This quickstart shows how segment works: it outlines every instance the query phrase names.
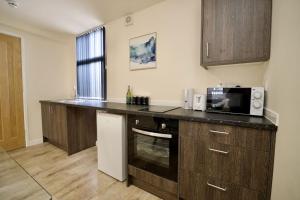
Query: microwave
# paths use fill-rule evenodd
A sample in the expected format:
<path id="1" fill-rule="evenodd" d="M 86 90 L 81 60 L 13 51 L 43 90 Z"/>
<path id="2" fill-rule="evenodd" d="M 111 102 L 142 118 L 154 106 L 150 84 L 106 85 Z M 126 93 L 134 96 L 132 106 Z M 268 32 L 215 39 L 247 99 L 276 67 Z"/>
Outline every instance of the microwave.
<path id="1" fill-rule="evenodd" d="M 255 87 L 247 88 L 237 87 L 231 88 L 218 87 L 214 88 L 207 88 L 207 112 L 213 112 L 224 113 L 237 114 L 257 116 L 263 116 L 264 104 L 264 87 Z"/>

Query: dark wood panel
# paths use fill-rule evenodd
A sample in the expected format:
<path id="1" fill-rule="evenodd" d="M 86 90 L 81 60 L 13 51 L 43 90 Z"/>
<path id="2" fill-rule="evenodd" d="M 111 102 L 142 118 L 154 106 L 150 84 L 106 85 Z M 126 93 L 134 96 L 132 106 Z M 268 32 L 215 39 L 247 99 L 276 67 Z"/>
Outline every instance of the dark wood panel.
<path id="1" fill-rule="evenodd" d="M 273 174 L 274 162 L 275 152 L 276 136 L 276 132 L 272 132 L 271 141 L 271 149 L 269 159 L 268 177 L 267 190 L 267 198 L 265 199 L 271 199 L 272 186 Z"/>
<path id="2" fill-rule="evenodd" d="M 244 149 L 222 144 L 212 143 L 207 143 L 203 140 L 195 137 L 189 139 L 185 137 L 181 137 L 180 140 L 181 144 L 180 163 L 180 170 L 182 169 L 205 174 L 209 176 L 218 178 L 227 182 L 246 187 L 252 189 L 265 191 L 266 189 L 268 173 L 269 153 L 267 152 Z M 212 150 L 227 152 L 229 154 L 220 153 Z"/>
<path id="3" fill-rule="evenodd" d="M 97 136 L 96 117 L 96 110 L 94 109 L 72 107 L 68 107 L 62 104 L 48 103 L 41 103 L 42 111 L 42 116 L 43 134 L 44 140 L 68 152 L 69 155 L 73 154 L 85 149 L 95 146 Z"/>
<path id="4" fill-rule="evenodd" d="M 246 128 L 236 127 L 234 134 L 235 134 L 235 143 L 234 141 L 235 146 L 246 148 L 254 150 L 263 151 L 269 152 L 272 151 L 271 145 L 272 141 L 272 137 L 274 134 L 273 135 L 271 131 L 250 128 Z"/>
<path id="5" fill-rule="evenodd" d="M 52 144 L 66 151 L 67 151 L 68 147 L 67 136 L 67 124 L 66 107 L 63 105 L 46 103 L 42 103 L 41 105 L 42 113 L 42 125 L 44 141 L 47 141 Z"/>
<path id="6" fill-rule="evenodd" d="M 205 183 L 207 179 L 206 178 L 204 174 L 200 173 L 194 173 L 188 170 L 186 170 L 180 169 L 179 178 L 179 194 L 180 198 L 187 200 L 206 200 L 205 197 Z"/>
<path id="7" fill-rule="evenodd" d="M 137 179 L 139 183 L 143 183 L 145 184 L 140 184 L 137 186 L 148 185 L 150 186 L 144 189 L 150 188 L 150 192 L 151 192 L 157 195 L 161 197 L 161 198 L 172 197 L 171 199 L 177 199 L 178 191 L 178 185 L 177 183 L 167 179 L 161 177 L 141 169 L 139 169 L 131 165 L 128 165 L 128 173 L 130 176 L 136 178 L 134 179 L 129 180 L 129 182 L 134 184 L 133 180 L 137 181 Z M 155 192 L 155 190 L 151 189 L 152 188 L 154 188 L 160 192 L 156 193 Z"/>
<path id="8" fill-rule="evenodd" d="M 268 60 L 270 56 L 271 23 L 272 5 L 272 0 L 209 0 L 202 0 L 202 43 L 201 64 L 204 66 L 226 64 L 263 61 Z"/>
<path id="9" fill-rule="evenodd" d="M 243 187 L 232 184 L 225 183 L 221 181 L 211 178 L 199 173 L 194 173 L 190 171 L 182 170 L 179 178 L 180 180 L 180 199 L 191 200 L 264 200 L 265 198 L 264 193 L 253 190 L 248 189 Z M 209 184 L 225 189 L 226 191 L 221 190 L 208 185 Z"/>
<path id="10" fill-rule="evenodd" d="M 165 200 L 174 200 L 178 199 L 176 195 L 172 194 L 167 192 L 161 188 L 156 187 L 152 185 L 134 177 L 130 177 L 132 184 L 140 188 L 157 196 Z"/>
<path id="11" fill-rule="evenodd" d="M 180 170 L 183 169 L 193 171 L 199 173 L 205 173 L 206 152 L 207 146 L 205 139 L 207 139 L 207 137 L 202 138 L 202 137 L 198 135 L 198 136 L 185 137 L 180 135 L 180 159 L 179 166 Z"/>
<path id="12" fill-rule="evenodd" d="M 51 124 L 50 113 L 50 104 L 48 104 L 42 103 L 41 106 L 42 122 L 42 126 L 43 136 L 44 138 L 48 138 L 49 136 L 49 132 Z"/>
<path id="13" fill-rule="evenodd" d="M 197 122 L 181 121 L 180 124 L 180 137 L 194 137 L 199 138 L 208 137 L 209 142 L 231 145 L 237 147 L 246 148 L 261 151 L 265 151 L 269 152 L 271 149 L 271 132 L 267 130 L 263 130 L 251 128 L 247 128 L 234 126 L 221 125 L 215 124 L 201 123 Z M 225 132 L 229 134 L 214 133 L 213 131 Z"/>
<path id="14" fill-rule="evenodd" d="M 259 191 L 266 191 L 267 179 L 268 175 L 267 171 L 269 162 L 269 153 L 267 152 L 256 151 L 233 147 L 229 147 L 226 145 L 213 144 L 209 144 L 207 148 L 212 148 L 218 150 L 228 152 L 228 154 L 224 154 L 206 149 L 206 159 L 205 167 L 206 175 L 210 177 L 214 177 L 227 183 L 238 185 L 247 188 Z"/>
<path id="15" fill-rule="evenodd" d="M 207 180 L 205 184 L 204 182 L 205 188 L 205 199 L 216 200 L 265 200 L 265 194 L 266 193 L 253 190 L 233 184 L 229 184 L 219 180 L 212 178 L 207 178 Z M 220 187 L 224 189 L 227 191 L 223 191 L 219 189 L 214 187 L 215 186 Z M 207 184 L 210 184 L 214 186 L 210 186 Z"/>
<path id="16" fill-rule="evenodd" d="M 69 149 L 68 148 L 68 144 L 67 137 L 68 139 L 67 128 L 67 116 L 66 107 L 63 105 L 51 105 L 51 106 L 53 110 L 52 118 L 54 130 L 53 133 L 55 138 L 55 142 L 62 148 L 65 150 Z"/>
<path id="17" fill-rule="evenodd" d="M 95 145 L 97 138 L 96 112 L 96 110 L 94 109 L 82 108 L 68 107 L 67 109 L 68 131 L 68 144 L 69 142 L 68 151 L 69 155 L 91 147 Z"/>

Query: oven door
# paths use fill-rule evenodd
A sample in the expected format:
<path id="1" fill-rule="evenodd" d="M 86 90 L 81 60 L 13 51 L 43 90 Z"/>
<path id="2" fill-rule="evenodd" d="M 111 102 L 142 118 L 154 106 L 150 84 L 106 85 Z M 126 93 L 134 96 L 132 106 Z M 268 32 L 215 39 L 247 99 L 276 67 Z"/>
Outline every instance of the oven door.
<path id="1" fill-rule="evenodd" d="M 138 168 L 143 169 L 150 172 L 165 178 L 175 181 L 177 181 L 177 166 L 178 160 L 177 156 L 178 150 L 177 143 L 178 139 L 178 135 L 175 135 L 144 130 L 132 127 L 130 131 L 131 138 L 131 142 L 129 144 L 129 164 L 130 164 Z"/>
<path id="2" fill-rule="evenodd" d="M 207 111 L 210 112 L 235 113 L 236 114 L 250 114 L 251 100 L 251 88 L 208 88 L 207 93 Z"/>

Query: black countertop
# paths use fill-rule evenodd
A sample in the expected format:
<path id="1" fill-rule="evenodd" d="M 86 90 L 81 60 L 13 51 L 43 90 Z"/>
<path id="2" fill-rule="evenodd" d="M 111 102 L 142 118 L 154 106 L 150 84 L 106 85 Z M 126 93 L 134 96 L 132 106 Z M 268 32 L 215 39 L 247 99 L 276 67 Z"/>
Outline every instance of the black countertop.
<path id="1" fill-rule="evenodd" d="M 61 100 L 54 100 L 56 101 L 48 100 L 45 101 L 39 101 L 42 103 L 50 103 L 63 104 L 67 106 L 74 107 L 88 108 L 92 108 L 109 112 L 119 114 L 132 114 L 148 116 L 170 118 L 184 120 L 203 122 L 210 123 L 214 123 L 228 125 L 232 125 L 252 128 L 273 130 L 275 131 L 277 130 L 277 126 L 267 119 L 263 117 L 257 117 L 238 115 L 223 114 L 202 112 L 200 111 L 186 110 L 182 108 L 178 108 L 164 113 L 156 113 L 152 112 L 140 111 L 139 110 L 147 106 L 129 105 L 122 103 L 105 102 L 89 100 L 76 102 L 75 101 Z"/>

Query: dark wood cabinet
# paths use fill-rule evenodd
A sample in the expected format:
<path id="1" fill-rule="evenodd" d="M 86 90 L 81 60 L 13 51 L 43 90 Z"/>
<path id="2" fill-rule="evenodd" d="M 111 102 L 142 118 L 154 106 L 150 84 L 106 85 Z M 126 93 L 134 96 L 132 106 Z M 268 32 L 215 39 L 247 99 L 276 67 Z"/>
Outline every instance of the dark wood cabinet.
<path id="1" fill-rule="evenodd" d="M 202 0 L 202 42 L 201 65 L 206 66 L 228 64 L 264 61 L 268 60 L 270 56 L 271 26 L 272 10 L 272 0 Z"/>
<path id="2" fill-rule="evenodd" d="M 265 130 L 222 125 L 218 125 L 196 122 L 180 121 L 180 146 L 179 179 L 179 194 L 182 199 L 213 200 L 225 200 L 229 199 L 244 200 L 263 200 L 270 199 L 270 195 L 272 177 L 274 146 L 275 138 L 273 132 Z"/>
<path id="3" fill-rule="evenodd" d="M 95 146 L 97 134 L 96 119 L 96 110 L 87 108 L 80 108 L 68 106 L 61 104 L 46 102 L 41 103 L 42 116 L 43 136 L 44 140 L 68 152 L 69 155 L 73 154 L 90 147 Z"/>
<path id="4" fill-rule="evenodd" d="M 68 135 L 68 150 L 69 154 L 72 154 L 93 146 L 95 146 L 95 144 L 97 139 L 96 110 L 91 108 L 82 108 L 68 107 L 67 110 Z"/>
<path id="5" fill-rule="evenodd" d="M 56 104 L 42 104 L 42 115 L 43 135 L 44 139 L 46 139 L 51 143 L 61 148 L 66 151 L 68 150 L 67 133 L 67 123 L 66 107 L 62 105 Z"/>

